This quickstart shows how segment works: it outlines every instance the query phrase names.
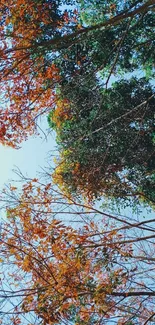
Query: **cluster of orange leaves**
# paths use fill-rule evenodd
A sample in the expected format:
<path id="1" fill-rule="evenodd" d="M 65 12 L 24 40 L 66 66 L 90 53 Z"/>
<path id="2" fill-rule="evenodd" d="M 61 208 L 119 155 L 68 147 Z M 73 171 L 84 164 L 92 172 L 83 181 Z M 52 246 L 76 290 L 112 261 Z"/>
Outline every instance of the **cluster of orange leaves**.
<path id="1" fill-rule="evenodd" d="M 0 74 L 1 92 L 2 104 L 0 110 L 0 142 L 4 145 L 8 145 L 14 147 L 18 147 L 18 145 L 30 135 L 37 133 L 37 118 L 43 114 L 47 114 L 55 106 L 55 85 L 60 82 L 59 70 L 51 60 L 46 59 L 45 53 L 51 53 L 51 49 L 45 43 L 43 47 L 38 47 L 38 41 L 43 37 L 43 28 L 47 29 L 50 28 L 60 30 L 70 22 L 70 18 L 65 11 L 56 23 L 52 20 L 52 9 L 54 12 L 53 3 L 44 1 L 45 2 L 30 0 L 8 0 L 7 2 L 2 0 L 0 6 L 1 17 L 0 20 L 0 47 L 1 65 Z M 76 19 L 77 12 L 74 16 Z"/>
<path id="2" fill-rule="evenodd" d="M 93 222 L 89 222 L 77 230 L 70 226 L 66 225 L 61 221 L 52 217 L 56 214 L 53 210 L 56 203 L 60 201 L 59 193 L 53 191 L 53 185 L 49 184 L 45 185 L 37 183 L 36 178 L 23 186 L 22 194 L 13 208 L 8 208 L 7 213 L 7 221 L 1 236 L 1 247 L 7 257 L 8 261 L 13 262 L 24 281 L 24 290 L 26 287 L 26 293 L 21 302 L 19 312 L 28 313 L 32 310 L 43 320 L 43 324 L 50 325 L 58 323 L 63 319 L 69 320 L 74 307 L 78 312 L 78 318 L 76 324 L 80 325 L 84 321 L 87 325 L 95 314 L 99 319 L 103 317 L 107 318 L 116 312 L 115 301 L 113 297 L 109 298 L 111 293 L 116 290 L 125 288 L 127 279 L 127 275 L 118 263 L 112 270 L 108 266 L 114 257 L 118 260 L 120 258 L 126 258 L 131 247 L 117 243 L 120 239 L 120 235 L 113 231 L 107 233 L 98 225 Z M 17 190 L 15 187 L 11 187 L 12 198 L 16 198 Z M 12 274 L 15 284 L 17 275 Z M 30 275 L 25 278 L 25 274 Z"/>

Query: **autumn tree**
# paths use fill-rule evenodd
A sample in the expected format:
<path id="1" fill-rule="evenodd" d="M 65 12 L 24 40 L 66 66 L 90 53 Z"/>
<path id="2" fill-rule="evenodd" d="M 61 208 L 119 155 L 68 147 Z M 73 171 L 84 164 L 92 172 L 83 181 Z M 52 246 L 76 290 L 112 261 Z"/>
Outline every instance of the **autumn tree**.
<path id="1" fill-rule="evenodd" d="M 99 38 L 102 38 L 102 29 L 111 34 L 111 38 L 116 25 L 116 34 L 118 29 L 118 37 L 116 36 L 109 45 L 114 57 L 117 50 L 122 42 L 119 38 L 126 25 L 128 20 L 139 21 L 146 17 L 152 21 L 151 11 L 154 5 L 154 1 L 127 1 L 121 5 L 115 1 L 113 4 L 107 2 L 103 3 L 103 14 L 98 21 L 90 16 L 89 22 L 83 15 L 83 7 L 80 2 L 70 1 L 51 1 L 43 0 L 37 1 L 33 0 L 25 1 L 9 0 L 8 2 L 2 1 L 0 5 L 1 16 L 0 29 L 1 51 L 1 65 L 0 74 L 1 86 L 4 96 L 0 114 L 1 118 L 0 136 L 2 144 L 6 144 L 14 147 L 19 145 L 30 134 L 36 133 L 37 121 L 37 117 L 48 112 L 54 107 L 57 100 L 56 93 L 56 88 L 62 79 L 67 79 L 70 74 L 74 76 L 75 73 L 79 73 L 79 66 L 82 59 L 85 63 L 84 52 L 88 53 L 88 49 L 79 53 L 79 47 L 77 50 L 77 45 L 83 46 L 86 40 L 96 38 L 97 32 L 99 36 L 96 46 L 96 50 L 93 55 L 95 60 L 92 64 L 98 65 L 98 60 L 104 64 L 102 54 L 97 54 L 98 50 Z M 86 55 L 86 65 L 91 69 L 91 56 Z M 152 45 L 152 37 L 148 36 L 149 45 Z M 89 10 L 86 8 L 85 12 L 88 16 Z M 152 56 L 151 54 L 149 67 L 150 67 Z M 100 52 L 103 52 L 101 44 Z M 91 6 L 95 5 L 90 1 Z M 89 54 L 92 51 L 90 46 Z M 153 53 L 150 49 L 149 53 Z"/>
<path id="2" fill-rule="evenodd" d="M 50 111 L 54 105 L 55 101 L 55 84 L 59 82 L 59 72 L 54 62 L 54 58 L 57 56 L 56 47 L 52 51 L 52 46 L 48 45 L 50 41 L 59 39 L 65 32 L 72 20 L 72 24 L 74 27 L 76 19 L 74 14 L 69 15 L 65 10 L 59 10 L 64 1 L 37 1 L 33 0 L 25 1 L 17 1 L 11 0 L 7 2 L 1 1 L 0 7 L 1 15 L 0 33 L 1 49 L 1 65 L 0 72 L 2 104 L 0 112 L 1 117 L 0 128 L 0 137 L 1 143 L 16 147 L 31 134 L 37 133 L 37 117 Z M 46 42 L 47 46 L 41 45 Z"/>
<path id="3" fill-rule="evenodd" d="M 4 190 L 1 197 L 7 209 L 7 219 L 1 224 L 1 239 L 0 246 L 2 271 L 0 295 L 1 299 L 1 324 L 40 324 L 44 325 L 51 324 L 107 324 L 111 321 L 118 325 L 123 324 L 150 324 L 154 322 L 154 299 L 155 293 L 153 289 L 154 251 L 154 237 L 153 220 L 143 220 L 143 222 L 131 222 L 131 219 L 108 214 L 101 209 L 68 199 L 62 194 L 50 183 L 43 183 L 36 179 L 28 180 L 23 185 L 20 195 L 15 186 L 11 186 Z M 69 219 L 79 221 L 76 227 L 68 224 Z M 147 235 L 142 232 L 146 231 Z"/>
<path id="4" fill-rule="evenodd" d="M 153 185 L 153 144 L 154 140 L 153 127 L 153 107 L 154 103 L 152 82 L 153 72 L 153 20 L 154 0 L 146 1 L 89 1 L 11 0 L 7 1 L 2 0 L 0 4 L 1 18 L 0 24 L 1 58 L 0 76 L 2 93 L 0 132 L 1 143 L 16 147 L 31 134 L 37 133 L 37 117 L 50 112 L 49 123 L 56 131 L 60 154 L 53 179 L 59 185 L 59 189 L 52 183 L 50 170 L 47 183 L 37 179 L 26 179 L 19 194 L 17 187 L 9 185 L 3 192 L 0 198 L 8 215 L 1 222 L 0 247 L 0 262 L 2 267 L 0 288 L 0 323 L 16 325 L 21 323 L 27 325 L 69 324 L 84 325 L 104 324 L 112 321 L 118 325 L 145 325 L 155 321 L 154 298 L 154 219 L 136 220 L 110 213 L 72 197 L 73 193 L 81 193 L 91 199 L 103 193 L 109 196 L 141 196 L 154 202 Z M 138 78 L 138 72 L 144 70 L 144 78 Z"/>

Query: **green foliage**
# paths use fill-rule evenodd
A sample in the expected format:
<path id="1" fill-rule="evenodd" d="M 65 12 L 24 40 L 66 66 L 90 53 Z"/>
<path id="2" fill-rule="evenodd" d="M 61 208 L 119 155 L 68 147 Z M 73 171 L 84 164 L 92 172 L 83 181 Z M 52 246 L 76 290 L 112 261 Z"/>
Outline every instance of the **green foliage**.
<path id="1" fill-rule="evenodd" d="M 87 88 L 87 81 L 80 86 L 79 84 L 68 83 L 64 91 L 64 97 L 67 95 L 70 99 L 70 108 L 75 119 L 68 120 L 59 127 L 59 149 L 63 157 L 66 150 L 69 154 L 65 155 L 66 163 L 68 167 L 63 174 L 66 186 L 79 190 L 79 182 L 78 178 L 69 167 L 78 161 L 80 168 L 80 174 L 88 189 L 89 194 L 96 195 L 104 190 L 107 195 L 124 197 L 127 195 L 143 192 L 145 196 L 154 201 L 153 187 L 154 179 L 154 160 L 152 155 L 154 147 L 152 134 L 154 126 L 153 120 L 154 112 L 154 100 L 152 96 L 153 90 L 150 84 L 144 78 L 139 80 L 133 78 L 128 81 L 121 80 L 112 85 L 114 86 L 106 90 L 101 87 L 92 91 L 92 88 Z"/>
<path id="2" fill-rule="evenodd" d="M 56 60 L 62 80 L 59 86 L 59 100 L 63 102 L 67 98 L 69 115 L 64 119 L 57 106 L 50 117 L 50 126 L 56 130 L 60 156 L 54 176 L 60 186 L 60 179 L 69 193 L 83 194 L 91 198 L 105 194 L 111 197 L 123 198 L 140 196 L 146 200 L 154 202 L 155 198 L 153 190 L 154 182 L 154 127 L 154 103 L 153 94 L 154 90 L 151 81 L 153 76 L 154 48 L 153 28 L 154 16 L 152 9 L 144 12 L 139 13 L 132 17 L 122 20 L 117 24 L 113 24 L 107 28 L 93 28 L 88 35 L 80 35 L 77 42 L 73 42 L 70 46 L 60 50 L 60 55 Z M 102 23 L 126 10 L 126 12 L 136 10 L 146 2 L 142 1 L 127 1 L 123 3 L 116 1 L 88 1 L 79 1 L 79 12 L 82 26 L 91 26 Z M 146 77 L 137 78 L 142 68 Z M 136 79 L 132 76 L 136 74 Z"/>

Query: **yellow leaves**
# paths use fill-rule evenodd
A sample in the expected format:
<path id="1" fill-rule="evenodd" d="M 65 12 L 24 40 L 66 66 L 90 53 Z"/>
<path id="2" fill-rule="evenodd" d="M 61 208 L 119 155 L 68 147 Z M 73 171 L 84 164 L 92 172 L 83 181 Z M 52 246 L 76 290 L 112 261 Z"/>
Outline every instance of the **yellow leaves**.
<path id="1" fill-rule="evenodd" d="M 16 252 L 15 248 L 11 247 L 10 250 L 9 248 L 10 254 L 15 254 Z"/>
<path id="2" fill-rule="evenodd" d="M 72 171 L 73 174 L 75 174 L 79 171 L 80 167 L 80 163 L 78 162 L 76 162 L 74 166 L 74 169 Z"/>
<path id="3" fill-rule="evenodd" d="M 34 298 L 33 295 L 28 295 L 24 300 L 23 305 L 26 305 L 31 304 L 32 303 Z M 23 306 L 23 307 L 24 307 L 25 306 Z"/>
<path id="4" fill-rule="evenodd" d="M 4 260 L 1 258 L 0 259 L 0 263 L 3 263 Z"/>
<path id="5" fill-rule="evenodd" d="M 80 258 L 78 258 L 76 263 L 76 267 L 79 271 L 80 270 L 82 265 L 81 266 L 81 262 Z"/>
<path id="6" fill-rule="evenodd" d="M 110 233 L 111 236 L 113 236 L 117 235 L 118 231 L 116 230 L 112 230 Z"/>
<path id="7" fill-rule="evenodd" d="M 40 194 L 41 192 L 41 191 L 40 187 L 37 187 L 37 193 Z"/>
<path id="8" fill-rule="evenodd" d="M 30 259 L 29 255 L 26 255 L 24 258 L 23 262 L 22 267 L 24 271 L 30 271 L 31 262 Z"/>
<path id="9" fill-rule="evenodd" d="M 82 29 L 84 27 L 80 24 L 78 24 L 77 27 L 77 29 Z"/>
<path id="10" fill-rule="evenodd" d="M 52 111 L 50 116 L 51 120 L 55 125 L 58 130 L 61 129 L 61 128 L 63 124 L 66 120 L 71 120 L 73 118 L 71 113 L 71 109 L 68 100 L 64 99 L 63 100 L 57 99 L 56 102 L 56 107 L 54 111 Z"/>

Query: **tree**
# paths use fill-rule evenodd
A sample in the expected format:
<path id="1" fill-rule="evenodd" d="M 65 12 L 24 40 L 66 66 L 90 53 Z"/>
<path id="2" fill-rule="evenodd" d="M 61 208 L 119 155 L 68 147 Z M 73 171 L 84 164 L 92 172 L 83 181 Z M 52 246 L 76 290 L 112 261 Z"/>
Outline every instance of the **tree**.
<path id="1" fill-rule="evenodd" d="M 90 19 L 90 26 L 85 26 L 84 19 L 81 25 L 82 15 L 75 9 L 76 1 L 68 1 L 72 9 L 67 9 L 62 10 L 62 5 L 66 5 L 66 1 L 49 1 L 43 0 L 37 1 L 33 0 L 23 1 L 8 0 L 7 4 L 2 0 L 0 7 L 2 16 L 0 32 L 1 46 L 1 68 L 0 72 L 1 86 L 5 96 L 1 110 L 1 128 L 0 136 L 2 144 L 6 144 L 15 147 L 30 134 L 36 133 L 37 117 L 50 111 L 54 106 L 57 99 L 55 96 L 55 87 L 59 84 L 61 79 L 67 79 L 70 73 L 67 69 L 64 76 L 64 63 L 67 67 L 69 61 L 66 55 L 66 51 L 75 57 L 77 53 L 77 44 L 83 45 L 88 38 L 95 37 L 98 32 L 99 38 L 103 38 L 101 28 L 107 31 L 112 28 L 111 35 L 116 27 L 121 32 L 129 19 L 138 20 L 147 17 L 152 23 L 152 16 L 151 11 L 154 6 L 154 1 L 138 1 L 134 2 L 128 1 L 123 5 L 120 6 L 118 1 L 117 6 L 112 9 L 109 4 L 105 2 L 103 17 L 99 21 L 94 23 L 94 19 Z M 113 55 L 119 47 L 119 43 L 114 45 L 115 39 L 111 43 Z M 151 31 L 149 30 L 147 44 L 152 45 Z M 150 71 L 152 56 L 150 49 L 150 61 L 147 67 Z M 94 52 L 96 64 L 99 61 L 98 54 Z M 62 58 L 62 63 L 63 69 L 61 69 L 58 57 Z M 77 73 L 80 67 L 76 67 Z M 74 77 L 75 68 L 72 72 Z M 114 17 L 110 16 L 114 14 Z"/>
<path id="2" fill-rule="evenodd" d="M 153 228 L 149 227 L 149 221 L 153 227 L 152 219 L 137 223 L 132 223 L 130 219 L 120 218 L 114 215 L 108 215 L 103 211 L 84 204 L 68 200 L 50 183 L 41 183 L 38 179 L 28 180 L 22 187 L 21 195 L 15 187 L 11 186 L 3 192 L 1 197 L 7 206 L 7 218 L 1 228 L 1 265 L 4 258 L 4 269 L 2 277 L 3 285 L 1 291 L 2 304 L 1 309 L 1 324 L 43 324 L 71 323 L 76 324 L 105 324 L 112 320 L 116 324 L 130 323 L 135 324 L 147 324 L 148 320 L 154 322 L 154 309 L 153 304 L 155 293 L 150 287 L 153 281 L 154 259 L 150 257 L 150 252 L 154 250 L 153 246 L 149 243 L 155 236 Z M 79 224 L 76 228 L 59 220 L 63 214 L 73 220 L 73 216 L 78 220 L 84 221 L 83 225 Z M 153 232 L 147 236 L 142 235 L 144 229 Z M 130 231 L 136 228 L 136 236 Z M 127 236 L 128 230 L 131 237 Z M 141 245 L 145 240 L 145 246 Z M 4 284 L 7 278 L 7 285 Z"/>
<path id="3" fill-rule="evenodd" d="M 26 179 L 19 194 L 17 187 L 9 185 L 3 192 L 0 198 L 4 205 L 7 214 L 1 223 L 0 252 L 0 262 L 2 267 L 0 297 L 1 324 L 49 325 L 58 323 L 82 325 L 104 324 L 110 320 L 116 324 L 141 325 L 155 322 L 154 299 L 154 228 L 153 219 L 139 220 L 106 212 L 73 196 L 72 193 L 82 194 L 90 199 L 105 192 L 110 196 L 126 197 L 139 195 L 153 201 L 153 166 L 152 152 L 154 139 L 152 118 L 154 101 L 152 81 L 153 73 L 153 20 L 154 0 L 146 1 L 101 1 L 78 1 L 78 7 L 76 1 L 27 0 L 9 0 L 7 4 L 2 0 L 0 6 L 2 17 L 0 25 L 1 49 L 1 64 L 0 73 L 2 90 L 4 94 L 1 112 L 1 128 L 0 135 L 1 143 L 16 147 L 31 134 L 37 133 L 37 117 L 50 112 L 49 123 L 57 132 L 60 154 L 53 179 L 63 191 L 57 189 L 56 185 L 51 182 L 51 169 L 46 182 L 36 179 Z M 138 71 L 144 70 L 144 78 L 134 78 Z M 71 9 L 61 7 L 67 3 Z M 143 153 L 142 163 L 138 162 Z M 111 85 L 111 77 L 115 83 Z"/>
<path id="4" fill-rule="evenodd" d="M 88 88 L 88 84 L 83 82 L 80 88 L 80 83 L 75 84 L 71 81 L 66 90 L 65 95 L 67 94 L 70 100 L 60 102 L 55 110 L 51 112 L 49 119 L 54 124 L 50 125 L 57 131 L 57 140 L 61 155 L 58 161 L 54 177 L 55 181 L 69 192 L 82 194 L 91 198 L 103 194 L 116 197 L 137 196 L 142 195 L 154 203 L 154 194 L 152 190 L 154 179 L 154 116 L 154 106 L 153 91 L 151 86 L 144 78 L 139 80 L 133 78 L 130 80 L 121 80 L 106 90 L 100 88 L 92 90 L 92 87 Z"/>
<path id="5" fill-rule="evenodd" d="M 62 77 L 66 79 L 59 84 L 57 91 L 59 98 L 54 110 L 49 115 L 49 125 L 56 130 L 60 156 L 57 162 L 54 180 L 64 190 L 76 195 L 81 194 L 91 199 L 104 194 L 113 197 L 125 198 L 130 196 L 143 198 L 154 205 L 155 200 L 153 188 L 154 180 L 154 129 L 153 125 L 154 115 L 154 88 L 152 84 L 153 70 L 153 36 L 152 31 L 153 15 L 152 6 L 145 11 L 140 13 L 104 30 L 93 29 L 90 34 L 91 38 L 82 38 L 80 44 L 75 44 L 70 51 L 63 49 L 64 59 L 58 58 L 57 63 Z M 100 10 L 100 5 L 90 1 L 86 3 L 82 2 L 85 9 L 84 13 L 81 9 L 81 19 L 88 24 L 96 24 Z M 99 17 L 99 21 L 110 14 L 111 10 L 118 15 L 121 4 L 114 3 L 113 9 L 108 10 L 107 3 L 103 1 L 105 8 Z M 145 77 L 140 78 L 133 76 L 143 69 Z M 133 2 L 133 7 L 137 5 L 136 11 L 140 9 L 140 4 Z M 145 48 L 150 45 L 148 52 Z"/>
<path id="6" fill-rule="evenodd" d="M 50 111 L 55 103 L 55 83 L 59 83 L 59 72 L 54 63 L 54 59 L 57 54 L 55 53 L 56 49 L 51 52 L 51 47 L 41 46 L 42 42 L 48 43 L 52 38 L 57 39 L 64 33 L 71 19 L 67 13 L 59 9 L 64 1 L 38 1 L 34 0 L 24 1 L 17 1 L 11 0 L 6 3 L 2 1 L 0 7 L 2 14 L 0 33 L 1 45 L 1 66 L 0 73 L 1 87 L 4 96 L 2 107 L 0 111 L 1 116 L 0 129 L 0 139 L 2 144 L 6 144 L 16 148 L 22 141 L 26 139 L 29 134 L 37 133 L 37 117 Z"/>

